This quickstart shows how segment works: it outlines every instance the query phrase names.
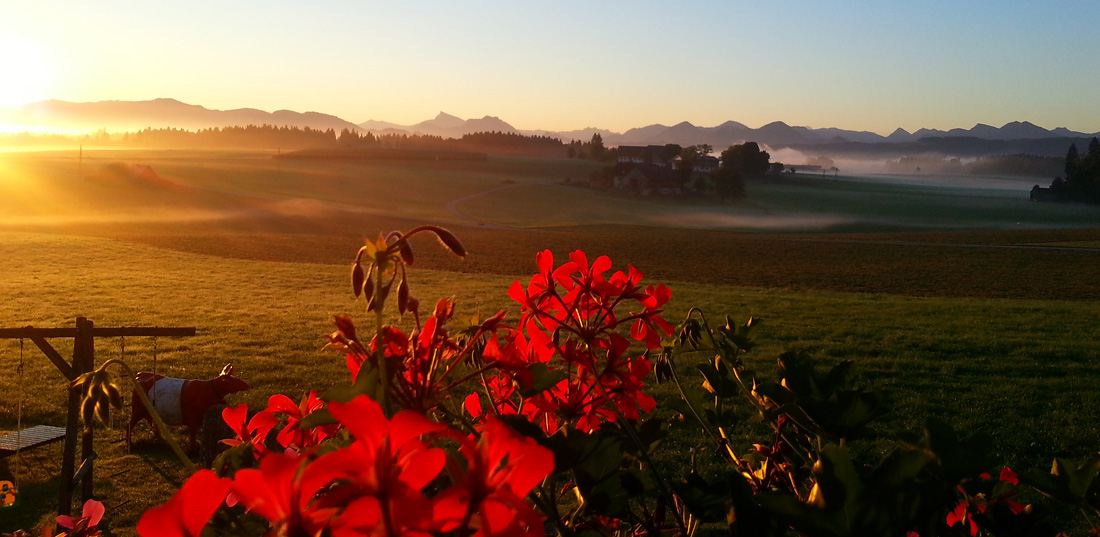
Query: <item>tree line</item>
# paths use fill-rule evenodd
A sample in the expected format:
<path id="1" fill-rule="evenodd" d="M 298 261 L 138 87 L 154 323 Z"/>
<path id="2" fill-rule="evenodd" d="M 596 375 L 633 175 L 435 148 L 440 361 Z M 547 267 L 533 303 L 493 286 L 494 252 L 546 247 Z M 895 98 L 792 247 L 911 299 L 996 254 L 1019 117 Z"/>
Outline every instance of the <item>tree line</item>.
<path id="1" fill-rule="evenodd" d="M 1100 204 L 1100 141 L 1095 136 L 1089 143 L 1086 153 L 1081 155 L 1075 143 L 1070 146 L 1064 161 L 1064 167 L 1065 177 L 1056 177 L 1050 187 L 1051 193 L 1058 199 L 1066 201 L 1074 201 L 1095 204 Z"/>
<path id="2" fill-rule="evenodd" d="M 382 148 L 467 151 L 480 151 L 488 153 L 554 157 L 564 156 L 565 150 L 561 140 L 546 136 L 529 136 L 511 132 L 483 132 L 467 134 L 460 138 L 445 138 L 438 136 L 415 134 L 362 132 L 345 128 L 338 132 L 331 128 L 323 130 L 297 126 L 250 125 L 207 128 L 193 131 L 175 128 L 147 128 L 139 131 L 123 133 L 109 133 L 103 130 L 88 134 L 72 135 L 27 132 L 0 134 L 0 147 L 27 148 L 59 147 L 80 145 L 109 148 L 114 147 L 167 149 L 167 148 L 284 150 Z"/>

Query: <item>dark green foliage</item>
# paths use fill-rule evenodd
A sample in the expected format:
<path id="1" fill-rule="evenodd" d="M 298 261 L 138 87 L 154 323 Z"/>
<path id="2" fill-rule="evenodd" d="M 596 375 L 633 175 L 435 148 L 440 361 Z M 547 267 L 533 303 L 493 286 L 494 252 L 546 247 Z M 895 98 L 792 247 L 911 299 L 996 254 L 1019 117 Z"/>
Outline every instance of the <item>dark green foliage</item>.
<path id="1" fill-rule="evenodd" d="M 721 201 L 743 198 L 745 194 L 745 179 L 763 176 L 769 170 L 769 153 L 761 151 L 757 142 L 747 142 L 740 144 L 734 145 L 722 152 L 720 167 L 712 176 L 715 193 Z"/>
<path id="2" fill-rule="evenodd" d="M 1046 519 L 1032 515 L 1032 508 L 1017 501 L 1017 474 L 999 464 L 994 441 L 986 434 L 962 434 L 942 420 L 928 419 L 923 432 L 905 437 L 875 464 L 868 463 L 864 449 L 853 449 L 851 441 L 860 437 L 867 425 L 887 411 L 882 395 L 861 381 L 852 361 L 841 362 L 825 372 L 819 371 L 806 354 L 786 352 L 778 358 L 777 381 L 766 381 L 744 366 L 740 356 L 753 346 L 749 334 L 751 322 L 739 327 L 727 321 L 726 326 L 712 330 L 700 314 L 682 323 L 678 351 L 664 353 L 669 367 L 656 366 L 679 387 L 683 402 L 674 408 L 695 419 L 716 444 L 729 471 L 721 471 L 719 481 L 691 473 L 673 488 L 689 513 L 701 521 L 717 521 L 724 512 L 731 535 L 787 535 L 790 529 L 804 536 L 873 536 L 969 534 L 980 530 L 989 535 L 1054 535 Z M 1097 457 L 1076 470 L 1056 460 L 1052 476 L 1032 471 L 1024 482 L 1072 506 L 1100 512 L 1100 464 Z M 774 433 L 748 449 L 728 444 L 727 430 L 747 421 L 733 413 L 737 400 L 748 401 L 756 419 L 770 426 Z M 698 367 L 705 393 L 683 387 L 675 372 L 672 357 L 698 351 L 717 356 Z"/>
<path id="3" fill-rule="evenodd" d="M 1089 144 L 1087 152 L 1083 155 L 1079 154 L 1076 144 L 1072 144 L 1066 153 L 1064 168 L 1066 175 L 1064 181 L 1055 180 L 1051 185 L 1051 190 L 1060 200 L 1100 204 L 1100 140 L 1093 138 Z"/>
<path id="4" fill-rule="evenodd" d="M 759 145 L 755 142 L 747 142 L 731 146 L 721 153 L 721 168 L 736 171 L 746 177 L 753 178 L 762 176 L 768 171 L 770 155 L 765 151 L 760 150 Z"/>
<path id="5" fill-rule="evenodd" d="M 1062 502 L 1081 509 L 1091 509 L 1100 514 L 1100 480 L 1098 476 L 1100 472 L 1100 456 L 1094 456 L 1077 468 L 1061 460 L 1055 459 L 1049 473 L 1037 470 L 1026 472 L 1021 475 L 1021 480 L 1045 494 Z"/>
<path id="6" fill-rule="evenodd" d="M 1067 176 L 1074 174 L 1078 165 L 1080 158 L 1076 144 L 1071 144 L 1066 155 L 1064 165 L 1064 171 Z"/>

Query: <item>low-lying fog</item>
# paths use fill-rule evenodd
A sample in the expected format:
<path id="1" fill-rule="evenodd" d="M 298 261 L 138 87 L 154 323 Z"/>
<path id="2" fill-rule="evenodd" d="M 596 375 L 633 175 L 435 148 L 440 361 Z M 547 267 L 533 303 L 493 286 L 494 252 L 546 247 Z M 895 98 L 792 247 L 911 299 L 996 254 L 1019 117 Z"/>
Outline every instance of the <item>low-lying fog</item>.
<path id="1" fill-rule="evenodd" d="M 833 167 L 837 168 L 835 173 L 850 181 L 922 186 L 935 186 L 989 190 L 1021 191 L 1027 193 L 1035 185 L 1048 186 L 1053 177 L 1044 178 L 1040 177 L 1002 175 L 998 176 L 944 173 L 928 170 L 921 173 L 915 169 L 910 173 L 897 173 L 897 159 L 860 159 L 812 155 L 790 148 L 776 149 L 768 148 L 771 161 L 794 165 L 806 164 L 822 166 L 823 171 L 797 173 L 802 177 L 819 177 L 832 178 L 835 174 L 828 168 Z M 953 157 L 941 155 L 926 155 L 928 160 L 946 162 Z M 977 159 L 957 159 L 957 163 L 968 164 Z"/>

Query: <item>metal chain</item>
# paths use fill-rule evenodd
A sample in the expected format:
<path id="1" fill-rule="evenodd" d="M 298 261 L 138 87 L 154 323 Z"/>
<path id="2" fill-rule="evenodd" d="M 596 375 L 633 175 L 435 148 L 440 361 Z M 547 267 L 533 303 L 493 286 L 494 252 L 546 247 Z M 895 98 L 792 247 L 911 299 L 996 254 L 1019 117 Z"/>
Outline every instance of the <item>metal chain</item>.
<path id="1" fill-rule="evenodd" d="M 157 364 L 158 339 L 155 334 L 153 337 L 153 357 L 152 371 L 154 382 L 150 391 L 151 393 L 151 402 L 156 409 L 156 386 Z M 157 329 L 156 325 L 153 329 Z"/>
<path id="2" fill-rule="evenodd" d="M 22 416 L 26 389 L 24 382 L 24 339 L 20 337 L 19 342 L 20 347 L 19 356 L 19 362 L 17 368 L 17 375 L 19 386 L 19 398 L 17 402 L 17 417 L 16 440 L 15 458 L 22 463 L 22 457 L 20 453 L 21 448 Z M 19 473 L 13 474 L 13 483 L 18 490 L 19 482 Z"/>

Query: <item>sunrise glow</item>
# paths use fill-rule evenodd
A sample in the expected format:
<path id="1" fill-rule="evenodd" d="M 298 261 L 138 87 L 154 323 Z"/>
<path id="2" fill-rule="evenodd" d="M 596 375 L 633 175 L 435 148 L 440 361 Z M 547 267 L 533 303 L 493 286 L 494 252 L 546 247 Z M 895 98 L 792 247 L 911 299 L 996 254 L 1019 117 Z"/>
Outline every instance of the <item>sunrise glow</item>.
<path id="1" fill-rule="evenodd" d="M 50 87 L 54 74 L 52 64 L 44 49 L 33 42 L 19 36 L 0 35 L 0 107 L 10 107 L 48 98 Z"/>

